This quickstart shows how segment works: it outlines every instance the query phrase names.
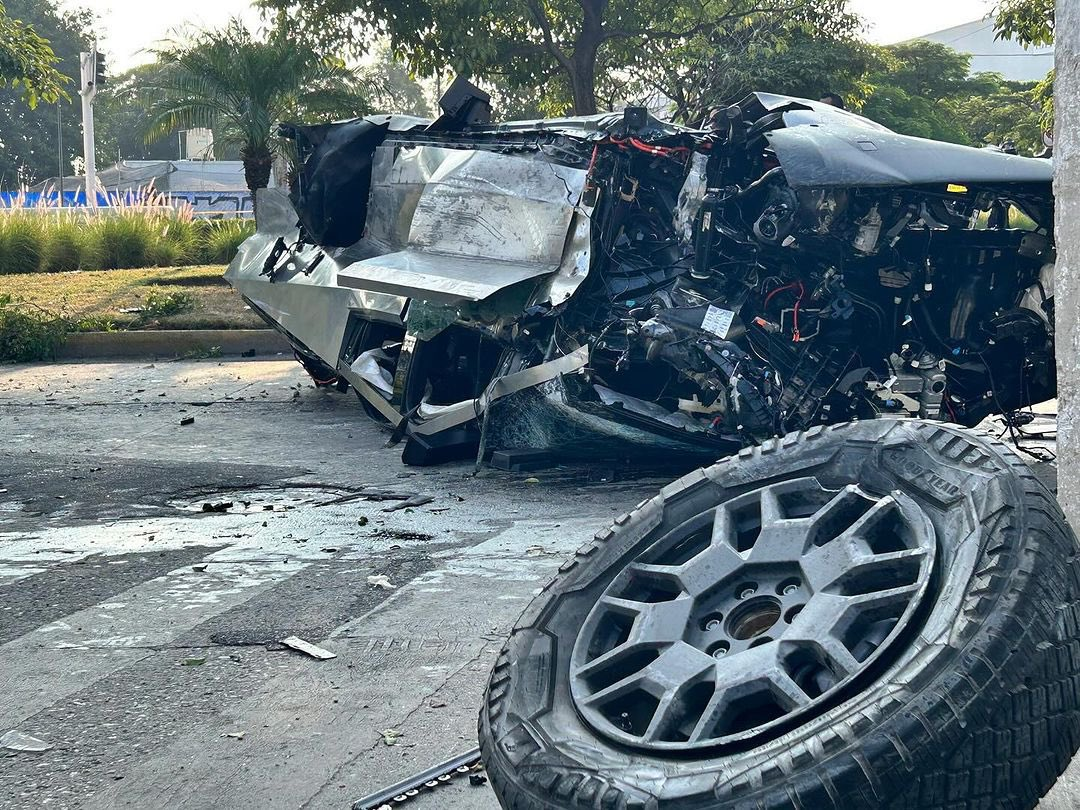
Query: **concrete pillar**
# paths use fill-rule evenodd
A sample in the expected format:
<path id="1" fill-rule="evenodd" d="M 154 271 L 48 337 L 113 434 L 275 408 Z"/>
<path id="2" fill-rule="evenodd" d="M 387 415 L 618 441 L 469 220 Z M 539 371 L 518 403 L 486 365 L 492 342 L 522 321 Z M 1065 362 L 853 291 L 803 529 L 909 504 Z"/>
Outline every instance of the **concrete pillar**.
<path id="1" fill-rule="evenodd" d="M 1054 154 L 1055 168 L 1057 267 L 1055 282 L 1056 336 L 1059 401 L 1059 498 L 1074 528 L 1080 532 L 1080 2 L 1058 2 L 1056 8 L 1056 57 Z"/>

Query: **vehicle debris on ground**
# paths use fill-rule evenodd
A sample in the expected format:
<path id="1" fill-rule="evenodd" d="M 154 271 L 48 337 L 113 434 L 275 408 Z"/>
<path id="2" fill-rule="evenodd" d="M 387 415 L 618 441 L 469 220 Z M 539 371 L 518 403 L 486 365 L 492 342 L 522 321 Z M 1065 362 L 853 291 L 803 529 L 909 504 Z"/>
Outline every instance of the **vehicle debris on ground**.
<path id="1" fill-rule="evenodd" d="M 387 788 L 379 790 L 352 803 L 353 810 L 381 810 L 385 808 L 402 806 L 426 792 L 451 784 L 454 779 L 461 776 L 469 776 L 470 784 L 475 786 L 479 783 L 473 780 L 483 777 L 479 772 L 480 751 L 478 747 L 435 765 L 415 775 L 402 780 Z"/>
<path id="2" fill-rule="evenodd" d="M 281 640 L 281 644 L 289 648 L 305 654 L 313 658 L 320 660 L 328 660 L 336 658 L 337 654 L 309 642 L 296 636 L 290 636 Z"/>
<path id="3" fill-rule="evenodd" d="M 9 730 L 0 737 L 0 747 L 8 750 L 21 752 L 40 753 L 52 749 L 53 745 L 32 735 L 16 730 Z"/>

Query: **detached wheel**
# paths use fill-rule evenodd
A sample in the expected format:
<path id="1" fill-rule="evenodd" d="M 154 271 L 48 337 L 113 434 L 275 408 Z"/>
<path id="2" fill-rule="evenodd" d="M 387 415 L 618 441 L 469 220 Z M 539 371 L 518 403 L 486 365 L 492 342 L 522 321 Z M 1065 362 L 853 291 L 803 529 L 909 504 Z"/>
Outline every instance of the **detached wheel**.
<path id="1" fill-rule="evenodd" d="M 980 434 L 938 423 L 882 419 L 786 437 L 676 481 L 587 544 L 525 612 L 493 670 L 480 720 L 480 741 L 491 782 L 503 806 L 514 810 L 718 808 L 1030 808 L 1048 790 L 1080 745 L 1080 575 L 1076 541 L 1053 497 L 1007 447 Z"/>

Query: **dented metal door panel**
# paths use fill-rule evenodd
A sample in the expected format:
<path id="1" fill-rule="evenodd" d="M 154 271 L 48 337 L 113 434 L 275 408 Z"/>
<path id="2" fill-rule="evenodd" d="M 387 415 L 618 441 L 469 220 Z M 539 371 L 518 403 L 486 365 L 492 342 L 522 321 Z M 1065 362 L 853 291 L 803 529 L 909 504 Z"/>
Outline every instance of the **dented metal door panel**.
<path id="1" fill-rule="evenodd" d="M 385 145 L 379 148 L 373 174 L 371 205 L 372 219 L 365 242 L 392 245 L 400 241 L 411 209 L 407 240 L 403 249 L 359 261 L 340 271 L 338 283 L 354 289 L 390 293 L 432 302 L 456 303 L 481 301 L 518 284 L 555 273 L 567 258 L 570 263 L 567 276 L 579 280 L 588 267 L 587 250 L 583 258 L 579 224 L 574 223 L 575 209 L 582 194 L 586 172 L 553 164 L 536 155 L 523 156 L 425 146 L 408 148 Z M 577 239 L 572 257 L 565 256 L 572 223 Z M 376 214 L 381 208 L 398 208 L 390 214 Z M 564 300 L 570 294 L 560 288 Z"/>
<path id="2" fill-rule="evenodd" d="M 382 145 L 375 150 L 372 163 L 372 178 L 364 240 L 380 253 L 402 250 L 408 243 L 412 221 L 422 193 L 432 176 L 452 150 L 438 147 L 405 145 Z"/>
<path id="3" fill-rule="evenodd" d="M 400 322 L 406 299 L 368 290 L 354 290 L 337 285 L 340 263 L 316 246 L 308 245 L 289 251 L 282 255 L 268 274 L 266 264 L 279 238 L 291 247 L 298 241 L 297 215 L 287 195 L 278 189 L 268 189 L 258 192 L 259 220 L 257 233 L 243 244 L 224 277 L 264 316 L 318 357 L 332 360 L 338 356 L 350 310 L 361 310 L 373 319 Z"/>

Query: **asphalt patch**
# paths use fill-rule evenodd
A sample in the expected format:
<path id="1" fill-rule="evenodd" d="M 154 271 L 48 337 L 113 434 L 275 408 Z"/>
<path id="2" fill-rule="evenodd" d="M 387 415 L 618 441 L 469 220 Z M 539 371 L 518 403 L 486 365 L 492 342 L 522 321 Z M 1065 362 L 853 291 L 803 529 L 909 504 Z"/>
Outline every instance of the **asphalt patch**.
<path id="1" fill-rule="evenodd" d="M 178 493 L 201 489 L 212 491 L 267 486 L 307 472 L 299 468 L 248 464 L 189 462 L 93 456 L 72 456 L 44 453 L 22 454 L 0 453 L 0 488 L 5 490 L 0 500 L 21 504 L 21 509 L 5 512 L 6 531 L 32 531 L 40 528 L 43 519 L 64 525 L 75 525 L 116 519 L 174 515 L 178 512 L 169 503 Z"/>

